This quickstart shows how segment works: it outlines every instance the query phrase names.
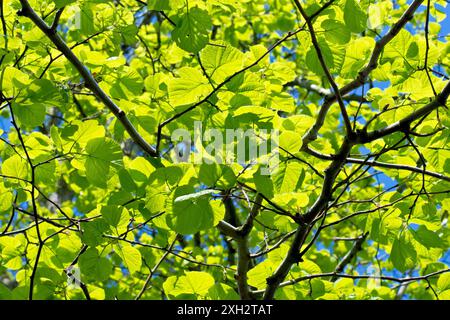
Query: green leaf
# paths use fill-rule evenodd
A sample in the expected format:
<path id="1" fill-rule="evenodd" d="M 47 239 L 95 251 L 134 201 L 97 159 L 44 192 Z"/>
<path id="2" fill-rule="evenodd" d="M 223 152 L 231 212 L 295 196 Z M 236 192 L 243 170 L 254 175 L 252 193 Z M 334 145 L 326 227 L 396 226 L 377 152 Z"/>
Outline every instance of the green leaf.
<path id="1" fill-rule="evenodd" d="M 232 169 L 226 165 L 216 164 L 208 164 L 204 163 L 200 165 L 198 173 L 198 177 L 200 181 L 207 186 L 212 187 L 216 187 L 220 188 L 227 189 L 231 188 L 236 182 L 236 177 Z"/>
<path id="2" fill-rule="evenodd" d="M 266 279 L 272 275 L 275 271 L 276 269 L 276 265 L 273 261 L 267 260 L 266 260 L 253 267 L 248 273 L 248 284 L 255 287 L 259 289 L 265 288 L 267 284 L 267 280 Z"/>
<path id="3" fill-rule="evenodd" d="M 440 300 L 450 300 L 450 290 L 446 290 L 438 294 Z"/>
<path id="4" fill-rule="evenodd" d="M 176 9 L 183 5 L 184 5 L 184 0 L 149 0 L 147 1 L 148 9 L 151 10 L 160 11 L 167 10 Z"/>
<path id="5" fill-rule="evenodd" d="M 415 249 L 412 243 L 402 238 L 396 238 L 393 243 L 390 255 L 390 260 L 393 264 L 396 269 L 402 272 L 404 272 L 415 267 L 416 265 L 417 254 Z"/>
<path id="6" fill-rule="evenodd" d="M 75 141 L 83 149 L 89 141 L 95 138 L 105 137 L 105 128 L 99 124 L 97 120 L 88 120 L 83 122 L 79 121 L 76 121 L 70 126 L 65 127 L 62 132 L 61 137 L 71 141 Z M 72 143 L 69 144 L 72 146 Z"/>
<path id="7" fill-rule="evenodd" d="M 386 19 L 387 11 L 388 11 L 386 7 L 383 3 L 373 3 L 375 4 L 370 4 L 368 10 L 368 27 L 371 29 L 375 29 L 381 26 Z"/>
<path id="8" fill-rule="evenodd" d="M 243 106 L 251 106 L 253 110 L 259 108 L 254 106 L 262 105 L 266 94 L 266 90 L 261 80 L 260 76 L 252 72 L 248 72 L 241 73 L 237 76 L 233 77 L 226 85 L 227 89 L 232 92 L 236 94 L 230 102 L 232 107 L 236 108 Z M 260 120 L 264 120 L 264 117 L 260 117 Z"/>
<path id="9" fill-rule="evenodd" d="M 119 231 L 126 231 L 128 225 L 130 221 L 130 216 L 127 209 L 121 206 L 111 205 L 103 206 L 100 211 L 103 218 L 109 225 L 115 228 Z"/>
<path id="10" fill-rule="evenodd" d="M 46 104 L 50 104 L 56 106 L 62 106 L 64 102 L 68 102 L 67 95 L 65 95 L 55 86 L 53 82 L 47 79 L 36 79 L 27 87 L 26 104 L 41 103 Z"/>
<path id="11" fill-rule="evenodd" d="M 180 48 L 188 52 L 197 53 L 207 45 L 209 38 L 208 33 L 212 26 L 211 19 L 207 12 L 197 7 L 194 7 L 180 17 L 181 18 L 177 21 L 177 25 L 172 32 L 172 36 L 174 40 Z"/>
<path id="12" fill-rule="evenodd" d="M 174 203 L 180 202 L 187 201 L 195 202 L 197 198 L 202 197 L 206 195 L 210 195 L 218 192 L 218 190 L 208 189 L 210 190 L 205 190 L 197 192 L 191 194 L 187 194 L 182 196 L 180 196 L 174 199 Z"/>
<path id="13" fill-rule="evenodd" d="M 109 226 L 104 219 L 96 219 L 89 222 L 83 222 L 81 225 L 82 232 L 81 235 L 82 242 L 91 247 L 95 247 L 102 243 L 106 240 L 102 235 L 109 230 Z"/>
<path id="14" fill-rule="evenodd" d="M 441 275 L 440 275 L 438 280 L 437 283 L 437 288 L 441 291 L 449 290 L 450 288 L 450 273 L 445 273 Z"/>
<path id="15" fill-rule="evenodd" d="M 261 173 L 261 169 L 259 168 L 257 172 L 253 175 L 253 178 L 257 191 L 261 193 L 267 197 L 268 199 L 273 198 L 274 194 L 274 188 L 273 183 L 269 175 L 265 175 Z"/>
<path id="16" fill-rule="evenodd" d="M 7 66 L 2 69 L 1 76 L 1 82 L 0 91 L 2 91 L 5 96 L 13 96 L 17 89 L 17 91 L 25 88 L 30 82 L 28 75 L 14 67 Z"/>
<path id="17" fill-rule="evenodd" d="M 301 138 L 296 132 L 292 131 L 284 131 L 280 134 L 279 138 L 279 141 L 280 153 L 285 155 L 290 156 L 299 152 L 302 145 L 302 140 Z"/>
<path id="18" fill-rule="evenodd" d="M 137 157 L 127 164 L 127 168 L 131 176 L 135 182 L 144 182 L 148 181 L 148 179 L 151 173 L 155 171 L 155 167 L 146 159 L 143 157 Z"/>
<path id="19" fill-rule="evenodd" d="M 217 283 L 208 289 L 208 296 L 213 300 L 239 300 L 240 298 L 239 296 L 233 288 L 225 284 L 221 283 Z"/>
<path id="20" fill-rule="evenodd" d="M 119 255 L 123 262 L 126 268 L 129 270 L 130 274 L 133 274 L 141 269 L 142 262 L 142 258 L 141 254 L 138 249 L 137 249 L 130 245 L 125 245 L 119 244 L 114 246 L 115 250 L 115 252 Z"/>
<path id="21" fill-rule="evenodd" d="M 170 10 L 170 0 L 150 0 L 146 2 L 149 10 L 161 11 L 162 10 Z"/>
<path id="22" fill-rule="evenodd" d="M 122 158 L 122 151 L 116 142 L 107 138 L 96 138 L 91 140 L 87 143 L 86 150 L 87 157 L 85 161 L 86 176 L 89 181 L 95 185 L 102 187 L 105 186 L 109 176 L 110 168 L 111 164 L 119 164 Z"/>
<path id="23" fill-rule="evenodd" d="M 284 193 L 293 192 L 301 187 L 305 173 L 302 164 L 298 162 L 290 161 L 285 163 L 281 163 L 274 173 L 271 176 L 276 192 L 280 193 Z"/>
<path id="24" fill-rule="evenodd" d="M 364 12 L 356 1 L 357 0 L 346 0 L 344 8 L 344 17 L 345 23 L 350 31 L 354 33 L 359 33 L 363 32 L 366 28 L 367 20 L 367 14 Z"/>
<path id="25" fill-rule="evenodd" d="M 290 94 L 283 92 L 282 93 L 272 92 L 269 96 L 268 106 L 273 109 L 286 112 L 291 113 L 295 111 L 295 104 L 294 100 Z"/>
<path id="26" fill-rule="evenodd" d="M 0 183 L 0 213 L 2 212 L 9 211 L 12 206 L 13 201 L 14 197 L 12 192 L 6 189 L 2 183 Z"/>
<path id="27" fill-rule="evenodd" d="M 307 274 L 320 274 L 322 271 L 320 267 L 314 262 L 310 260 L 306 260 L 302 262 L 300 266 L 302 270 L 306 271 Z"/>
<path id="28" fill-rule="evenodd" d="M 113 270 L 113 266 L 111 262 L 106 258 L 99 255 L 97 249 L 93 248 L 89 248 L 80 256 L 79 263 L 80 269 L 83 275 L 87 277 L 96 281 L 104 281 L 108 279 Z"/>
<path id="29" fill-rule="evenodd" d="M 95 26 L 95 20 L 94 16 L 93 7 L 92 3 L 86 2 L 80 6 L 80 10 L 77 24 L 79 25 L 80 31 L 84 34 L 92 34 L 96 31 Z"/>
<path id="30" fill-rule="evenodd" d="M 215 218 L 215 212 L 213 208 L 209 203 L 210 199 L 211 190 L 209 190 L 196 194 L 193 187 L 186 185 L 177 188 L 173 194 L 172 201 L 167 208 L 168 213 L 166 221 L 171 229 L 182 234 L 193 234 L 201 230 L 210 228 L 214 226 Z M 218 209 L 223 211 L 223 206 L 222 209 L 218 208 Z"/>
<path id="31" fill-rule="evenodd" d="M 441 239 L 437 233 L 429 230 L 424 226 L 419 226 L 419 227 L 416 231 L 412 230 L 411 231 L 415 239 L 416 240 L 423 245 L 428 248 L 445 248 L 446 244 L 444 243 L 443 239 Z"/>
<path id="32" fill-rule="evenodd" d="M 304 211 L 304 209 L 309 202 L 309 198 L 307 194 L 299 192 L 288 192 L 284 193 L 276 194 L 274 198 L 273 197 L 274 202 L 278 204 L 279 206 L 284 207 L 287 211 L 291 211 L 296 212 Z"/>
<path id="33" fill-rule="evenodd" d="M 0 283 L 0 299 L 3 300 L 8 300 L 12 299 L 12 294 L 10 290 L 7 286 L 2 283 Z"/>
<path id="34" fill-rule="evenodd" d="M 35 178 L 36 180 L 41 182 L 42 183 L 54 183 L 56 179 L 55 173 L 57 172 L 57 168 L 56 161 L 50 161 L 43 164 L 42 164 L 35 168 Z M 40 163 L 42 161 L 46 161 L 49 159 L 45 156 L 42 156 L 35 159 L 35 163 Z"/>
<path id="35" fill-rule="evenodd" d="M 174 276 L 170 277 L 164 282 L 163 287 L 165 292 L 170 295 L 177 296 L 183 294 L 193 294 L 202 297 L 206 296 L 209 290 L 214 284 L 214 278 L 209 274 L 205 272 L 195 271 L 191 271 L 189 272 L 185 272 L 185 276 L 178 277 Z"/>
<path id="36" fill-rule="evenodd" d="M 22 125 L 28 128 L 32 128 L 43 124 L 46 114 L 46 108 L 44 104 L 37 103 L 33 104 L 22 104 L 14 103 L 13 108 L 15 115 L 20 125 Z"/>
<path id="37" fill-rule="evenodd" d="M 241 69 L 242 67 L 244 55 L 239 50 L 224 42 L 214 42 L 216 43 L 206 46 L 200 55 L 202 64 L 206 71 L 206 74 L 216 83 L 222 83 L 225 79 Z"/>
<path id="38" fill-rule="evenodd" d="M 371 55 L 375 42 L 372 38 L 366 37 L 362 37 L 351 41 L 346 47 L 344 60 L 342 64 L 341 71 L 341 76 L 347 78 L 351 78 L 356 77 L 360 69 L 365 66 Z"/>
<path id="39" fill-rule="evenodd" d="M 199 70 L 189 67 L 185 67 L 180 69 L 178 73 L 180 78 L 175 78 L 169 82 L 168 86 L 170 103 L 175 106 L 188 105 L 199 101 L 203 97 L 210 93 L 211 87 L 207 80 L 202 74 Z"/>
<path id="40" fill-rule="evenodd" d="M 325 75 L 323 68 L 318 57 L 317 52 L 312 45 L 309 50 L 306 54 L 306 65 L 310 70 L 318 75 Z M 334 63 L 333 54 L 327 42 L 323 39 L 319 39 L 318 41 L 324 61 L 326 65 L 329 70 L 334 67 Z"/>
<path id="41" fill-rule="evenodd" d="M 386 45 L 385 50 L 383 57 L 384 59 L 397 58 L 401 58 L 408 59 L 408 51 L 409 55 L 413 55 L 417 54 L 416 49 L 417 51 L 417 44 L 413 44 L 414 42 L 414 38 L 408 30 L 402 29 L 395 38 Z"/>
<path id="42" fill-rule="evenodd" d="M 128 71 L 122 71 L 120 77 L 116 78 L 117 77 L 112 77 L 111 81 L 113 81 L 112 85 L 109 91 L 112 97 L 116 99 L 129 99 L 130 97 L 140 95 L 142 92 L 144 87 L 144 83 L 142 78 L 137 72 L 128 70 Z"/>
<path id="43" fill-rule="evenodd" d="M 53 0 L 53 1 L 55 4 L 57 8 L 62 8 L 75 2 L 77 0 Z"/>
<path id="44" fill-rule="evenodd" d="M 343 45 L 349 42 L 351 38 L 351 32 L 347 27 L 346 25 L 341 22 L 337 20 L 329 19 L 322 21 L 321 26 L 325 31 L 324 31 L 327 36 L 326 38 L 331 42 Z"/>
<path id="45" fill-rule="evenodd" d="M 23 159 L 23 158 L 16 154 L 9 158 L 4 161 L 1 166 L 1 171 L 3 175 L 14 177 L 21 179 L 27 179 L 28 171 L 28 165 L 27 160 Z"/>

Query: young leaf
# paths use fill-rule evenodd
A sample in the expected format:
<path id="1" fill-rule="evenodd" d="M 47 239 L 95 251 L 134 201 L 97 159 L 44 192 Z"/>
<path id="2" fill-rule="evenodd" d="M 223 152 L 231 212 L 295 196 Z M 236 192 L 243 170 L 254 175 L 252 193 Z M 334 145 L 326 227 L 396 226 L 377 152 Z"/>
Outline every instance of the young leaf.
<path id="1" fill-rule="evenodd" d="M 182 15 L 179 20 L 176 27 L 172 30 L 172 37 L 179 47 L 189 52 L 197 53 L 207 45 L 209 38 L 208 33 L 212 26 L 211 19 L 207 12 L 197 7 L 194 7 Z"/>

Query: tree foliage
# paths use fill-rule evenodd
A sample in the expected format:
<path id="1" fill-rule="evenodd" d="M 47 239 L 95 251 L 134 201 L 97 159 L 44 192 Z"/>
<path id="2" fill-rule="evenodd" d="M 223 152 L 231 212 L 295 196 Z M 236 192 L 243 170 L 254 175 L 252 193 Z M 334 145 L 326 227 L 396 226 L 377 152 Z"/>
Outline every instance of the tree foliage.
<path id="1" fill-rule="evenodd" d="M 333 0 L 146 0 L 1 0 L 0 77 L 0 280 L 0 299 L 450 299 L 448 214 L 450 210 L 450 114 L 448 110 L 450 54 L 449 36 L 440 32 L 446 18 L 447 1 Z M 179 128 L 194 135 L 197 123 L 205 130 L 251 129 L 265 139 L 265 130 L 280 131 L 278 150 L 280 164 L 268 175 L 263 173 L 263 160 L 220 162 L 213 153 L 198 161 L 191 161 L 200 150 L 185 144 L 184 149 L 193 149 L 187 162 L 177 162 L 175 154 L 182 154 L 181 146 L 169 138 Z M 238 139 L 223 147 L 225 156 L 242 142 Z M 79 271 L 77 287 L 67 283 L 75 269 Z"/>

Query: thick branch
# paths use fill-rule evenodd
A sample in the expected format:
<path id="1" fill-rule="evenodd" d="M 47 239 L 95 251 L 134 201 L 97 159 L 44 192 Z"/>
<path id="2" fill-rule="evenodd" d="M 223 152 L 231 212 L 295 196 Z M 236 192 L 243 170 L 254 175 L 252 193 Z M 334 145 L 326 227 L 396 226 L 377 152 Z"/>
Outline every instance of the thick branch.
<path id="1" fill-rule="evenodd" d="M 226 235 L 229 236 L 235 240 L 237 245 L 238 260 L 237 271 L 235 275 L 237 282 L 239 294 L 242 300 L 251 300 L 252 298 L 248 285 L 247 276 L 251 260 L 248 242 L 248 236 L 252 229 L 253 225 L 253 221 L 259 212 L 261 207 L 261 203 L 263 199 L 261 195 L 257 193 L 253 206 L 244 224 L 237 228 L 224 221 L 220 221 L 218 225 L 219 230 Z"/>
<path id="2" fill-rule="evenodd" d="M 303 222 L 298 227 L 293 241 L 289 250 L 285 258 L 273 275 L 267 279 L 267 287 L 264 295 L 264 299 L 273 299 L 275 292 L 280 284 L 287 275 L 292 265 L 301 261 L 301 257 L 299 252 L 311 228 L 311 224 L 322 212 L 325 209 L 332 197 L 332 189 L 336 178 L 342 166 L 344 165 L 353 145 L 354 144 L 347 139 L 345 139 L 338 154 L 330 165 L 325 171 L 325 175 L 323 187 L 320 195 L 313 205 L 310 208 L 302 217 Z"/>
<path id="3" fill-rule="evenodd" d="M 305 240 L 309 232 L 310 228 L 308 224 L 314 221 L 326 207 L 332 196 L 332 189 L 335 179 L 350 153 L 352 144 L 369 142 L 395 132 L 403 130 L 412 122 L 428 114 L 432 111 L 440 106 L 444 106 L 450 93 L 450 83 L 448 83 L 440 95 L 434 101 L 422 108 L 417 110 L 407 117 L 392 125 L 388 126 L 383 129 L 371 132 L 364 135 L 359 133 L 354 141 L 349 141 L 347 138 L 342 145 L 339 153 L 333 157 L 333 161 L 326 170 L 323 188 L 320 196 L 312 206 L 308 212 L 303 216 L 304 224 L 300 224 L 298 228 L 293 242 L 287 255 L 275 273 L 266 280 L 268 285 L 264 294 L 264 299 L 272 299 L 276 290 L 282 281 L 287 275 L 293 263 L 301 262 L 301 256 L 299 256 L 299 251 Z"/>

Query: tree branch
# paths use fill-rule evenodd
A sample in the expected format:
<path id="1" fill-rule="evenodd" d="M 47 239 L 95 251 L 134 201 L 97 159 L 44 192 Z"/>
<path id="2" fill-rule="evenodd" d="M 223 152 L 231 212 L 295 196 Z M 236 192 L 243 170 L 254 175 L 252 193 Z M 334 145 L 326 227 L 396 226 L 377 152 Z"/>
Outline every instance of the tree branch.
<path id="1" fill-rule="evenodd" d="M 327 66 L 317 39 L 312 21 L 307 15 L 299 1 L 300 0 L 293 0 L 296 6 L 305 20 L 308 26 L 311 39 L 320 63 L 325 74 L 334 92 L 334 95 L 338 102 L 346 129 L 347 135 L 352 136 L 353 132 L 350 120 L 345 107 L 340 91 L 331 74 Z"/>
<path id="2" fill-rule="evenodd" d="M 139 300 L 142 296 L 147 288 L 150 282 L 152 277 L 156 271 L 162 263 L 167 257 L 171 251 L 178 237 L 178 234 L 169 246 L 168 250 L 164 253 L 156 264 L 150 271 L 149 275 L 147 277 L 143 286 L 138 294 L 135 299 L 135 300 Z"/>
<path id="3" fill-rule="evenodd" d="M 308 90 L 306 91 L 311 91 L 327 99 L 331 98 L 333 97 L 333 93 L 330 89 L 326 89 L 322 87 L 311 82 L 311 81 L 304 78 L 297 78 L 292 81 L 285 84 L 285 87 L 293 86 L 297 86 L 301 88 Z M 342 97 L 342 99 L 348 101 L 367 102 L 367 100 L 362 96 L 355 94 L 349 94 Z"/>
<path id="4" fill-rule="evenodd" d="M 375 160 L 361 159 L 349 157 L 346 160 L 347 163 L 361 164 L 366 165 L 372 167 L 379 167 L 397 170 L 402 170 L 419 173 L 423 173 L 426 175 L 446 181 L 450 182 L 450 177 L 443 174 L 420 168 L 412 166 L 400 164 L 395 164 L 377 161 Z M 324 160 L 333 160 L 335 156 L 321 153 L 308 147 L 305 151 L 309 154 L 319 159 Z"/>
<path id="5" fill-rule="evenodd" d="M 338 264 L 336 268 L 335 269 L 335 273 L 337 274 L 341 274 L 344 270 L 345 268 L 357 254 L 362 248 L 362 245 L 366 239 L 369 233 L 368 232 L 358 238 L 357 239 L 354 243 L 351 249 L 343 258 Z M 336 276 L 332 276 L 331 281 L 333 282 L 335 281 L 339 278 L 335 275 Z"/>
<path id="6" fill-rule="evenodd" d="M 300 277 L 281 283 L 279 287 L 283 287 L 295 284 L 303 281 L 310 280 L 317 278 L 325 278 L 334 276 L 338 278 L 361 279 L 368 279 L 383 280 L 406 284 L 407 283 L 429 279 L 429 278 L 445 273 L 450 272 L 450 269 L 444 269 L 423 276 L 400 278 L 389 276 L 383 276 L 361 275 L 354 275 L 338 273 L 333 272 L 317 274 L 309 275 Z M 253 291 L 253 294 L 260 294 L 266 291 L 263 290 Z"/>
<path id="7" fill-rule="evenodd" d="M 378 60 L 384 48 L 400 31 L 406 24 L 406 23 L 412 19 L 415 12 L 424 0 L 415 0 L 404 13 L 400 19 L 393 25 L 387 34 L 377 41 L 369 62 L 365 67 L 360 70 L 357 78 L 342 88 L 339 93 L 343 96 L 356 89 L 365 83 L 369 74 L 378 66 Z M 333 102 L 336 101 L 336 95 L 325 100 L 320 110 L 315 123 L 302 138 L 303 142 L 303 148 L 306 148 L 310 142 L 317 139 L 318 132 L 324 123 L 326 115 Z"/>
<path id="8" fill-rule="evenodd" d="M 288 39 L 305 29 L 301 27 L 296 30 L 288 33 L 277 41 L 263 54 L 257 59 L 254 62 L 239 70 L 225 79 L 224 81 L 219 84 L 207 95 L 196 103 L 192 105 L 184 110 L 167 119 L 158 125 L 157 140 L 156 149 L 157 153 L 159 152 L 162 130 L 165 126 L 187 113 L 195 109 L 199 106 L 206 102 L 217 92 L 229 82 L 237 76 L 241 74 L 255 66 L 278 46 Z"/>
<path id="9" fill-rule="evenodd" d="M 431 102 L 423 107 L 418 109 L 410 114 L 406 117 L 392 124 L 380 129 L 368 132 L 362 132 L 359 136 L 357 142 L 360 143 L 367 143 L 379 139 L 396 132 L 403 131 L 408 131 L 411 123 L 421 118 L 426 116 L 436 109 L 440 107 L 446 107 L 446 103 L 448 98 L 450 94 L 450 82 L 448 82 L 440 94 Z"/>
<path id="10" fill-rule="evenodd" d="M 154 148 L 143 139 L 126 115 L 124 111 L 117 106 L 112 100 L 100 87 L 95 79 L 90 72 L 75 55 L 60 36 L 49 27 L 41 17 L 39 17 L 29 4 L 27 0 L 20 0 L 22 8 L 18 13 L 18 15 L 25 16 L 32 20 L 39 29 L 46 34 L 46 35 L 63 55 L 70 61 L 84 79 L 86 87 L 91 90 L 94 94 L 115 116 L 122 124 L 134 142 L 138 145 L 148 154 L 154 157 L 158 156 Z"/>
<path id="11" fill-rule="evenodd" d="M 54 20 L 50 28 L 51 31 L 55 33 L 56 33 L 60 18 L 63 13 L 65 7 L 62 7 L 56 12 Z"/>
<path id="12" fill-rule="evenodd" d="M 338 154 L 330 165 L 325 171 L 324 182 L 320 196 L 318 198 L 306 213 L 301 217 L 301 221 L 297 230 L 290 248 L 286 256 L 273 275 L 267 278 L 267 287 L 264 295 L 264 299 L 273 299 L 275 293 L 279 285 L 287 275 L 292 265 L 301 261 L 300 249 L 305 241 L 307 236 L 310 231 L 312 226 L 310 225 L 322 212 L 326 207 L 332 196 L 332 187 L 339 172 L 350 152 L 353 145 L 353 143 L 346 138 L 345 139 Z"/>

